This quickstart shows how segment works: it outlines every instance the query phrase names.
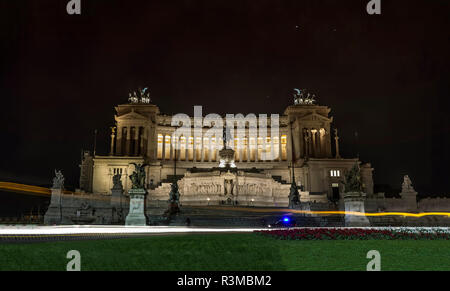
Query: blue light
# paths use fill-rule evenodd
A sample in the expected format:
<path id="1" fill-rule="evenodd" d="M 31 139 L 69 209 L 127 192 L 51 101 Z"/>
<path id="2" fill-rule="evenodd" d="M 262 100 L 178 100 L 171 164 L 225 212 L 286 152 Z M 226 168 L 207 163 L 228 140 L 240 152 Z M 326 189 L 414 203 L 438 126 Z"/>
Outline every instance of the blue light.
<path id="1" fill-rule="evenodd" d="M 288 217 L 284 217 L 286 218 L 283 218 L 284 223 L 285 222 L 289 222 L 289 218 Z"/>

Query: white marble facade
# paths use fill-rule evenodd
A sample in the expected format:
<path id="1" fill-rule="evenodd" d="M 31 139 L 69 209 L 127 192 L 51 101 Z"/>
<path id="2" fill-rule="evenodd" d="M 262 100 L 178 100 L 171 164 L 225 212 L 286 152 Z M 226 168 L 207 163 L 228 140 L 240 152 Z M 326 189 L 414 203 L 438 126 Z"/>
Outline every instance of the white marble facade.
<path id="1" fill-rule="evenodd" d="M 294 170 L 296 183 L 302 186 L 302 198 L 314 201 L 322 201 L 337 195 L 342 197 L 344 173 L 356 163 L 361 163 L 356 159 L 345 159 L 340 157 L 338 145 L 332 143 L 338 142 L 338 137 L 331 131 L 333 118 L 329 116 L 331 109 L 326 106 L 312 105 L 296 105 L 288 106 L 284 113 L 279 115 L 279 130 L 277 136 L 271 136 L 272 130 L 268 129 L 265 137 L 250 135 L 248 126 L 243 130 L 234 129 L 234 139 L 230 142 L 235 152 L 235 162 L 238 172 L 230 176 L 213 170 L 219 163 L 217 145 L 221 148 L 223 141 L 219 138 L 202 136 L 194 138 L 194 134 L 176 139 L 172 136 L 176 128 L 171 126 L 171 116 L 161 114 L 158 107 L 153 104 L 123 104 L 116 107 L 116 125 L 111 134 L 111 151 L 109 155 L 93 157 L 86 153 L 81 164 L 80 187 L 82 191 L 92 193 L 111 194 L 112 176 L 117 173 L 122 173 L 122 183 L 126 192 L 131 188 L 129 177 L 134 167 L 129 163 L 147 163 L 147 180 L 149 191 L 149 199 L 167 199 L 170 190 L 168 186 L 174 173 L 174 166 L 176 158 L 176 174 L 183 177 L 179 182 L 182 202 L 186 204 L 212 205 L 230 201 L 241 205 L 280 206 L 286 203 L 292 176 L 291 162 L 294 161 Z M 361 172 L 365 190 L 369 197 L 373 193 L 372 168 L 370 164 L 361 164 Z M 204 170 L 201 174 L 189 173 L 192 168 Z M 263 152 L 271 152 L 276 153 L 268 160 Z M 203 127 L 200 132 L 205 133 L 209 128 Z M 175 150 L 175 144 L 179 145 L 179 149 Z M 271 122 L 269 112 L 268 125 Z M 206 169 L 212 170 L 205 174 Z M 226 194 L 231 191 L 232 195 Z"/>

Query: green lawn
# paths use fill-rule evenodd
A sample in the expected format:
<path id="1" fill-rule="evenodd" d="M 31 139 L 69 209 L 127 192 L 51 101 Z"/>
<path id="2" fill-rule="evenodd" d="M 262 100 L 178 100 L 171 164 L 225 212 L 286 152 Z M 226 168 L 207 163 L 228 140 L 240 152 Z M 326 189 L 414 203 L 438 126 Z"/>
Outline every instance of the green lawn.
<path id="1" fill-rule="evenodd" d="M 368 262 L 366 255 L 369 250 L 378 250 L 381 255 L 381 270 L 450 270 L 450 241 L 383 241 L 379 240 L 365 241 L 282 241 L 253 234 L 192 234 L 190 235 L 159 236 L 136 238 L 89 241 L 75 241 L 19 244 L 0 244 L 0 270 L 65 270 L 67 262 L 66 255 L 69 250 L 78 250 L 81 254 L 81 270 L 88 270 L 264 270 L 365 270 Z"/>

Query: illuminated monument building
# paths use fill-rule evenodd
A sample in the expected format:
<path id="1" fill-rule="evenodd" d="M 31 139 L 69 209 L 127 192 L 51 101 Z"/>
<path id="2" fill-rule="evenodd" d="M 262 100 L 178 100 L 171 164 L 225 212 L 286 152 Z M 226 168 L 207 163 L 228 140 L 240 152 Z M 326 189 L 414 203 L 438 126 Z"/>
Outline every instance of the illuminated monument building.
<path id="1" fill-rule="evenodd" d="M 183 205 L 215 205 L 230 204 L 244 206 L 287 207 L 289 190 L 293 177 L 300 190 L 300 201 L 305 202 L 327 203 L 342 198 L 344 173 L 359 162 L 364 190 L 368 197 L 373 194 L 372 168 L 370 164 L 361 164 L 357 158 L 348 159 L 340 157 L 338 131 L 332 128 L 333 117 L 329 116 L 331 109 L 326 106 L 316 105 L 313 96 L 297 90 L 294 96 L 294 104 L 287 107 L 283 114 L 279 115 L 279 128 L 275 136 L 271 130 L 271 115 L 267 117 L 266 137 L 258 130 L 258 135 L 250 134 L 250 123 L 246 123 L 245 128 L 236 127 L 230 131 L 233 136 L 226 142 L 234 151 L 234 168 L 227 170 L 220 170 L 220 150 L 223 146 L 222 135 L 208 136 L 207 132 L 211 127 L 203 123 L 200 128 L 202 135 L 195 135 L 194 118 L 190 117 L 192 128 L 191 134 L 186 134 L 176 137 L 174 133 L 177 128 L 172 125 L 172 116 L 161 113 L 157 105 L 151 103 L 148 94 L 130 95 L 129 103 L 116 106 L 115 125 L 112 129 L 110 154 L 106 156 L 92 156 L 86 152 L 81 165 L 80 192 L 110 195 L 113 187 L 113 176 L 120 173 L 125 195 L 132 185 L 129 176 L 134 170 L 132 163 L 146 164 L 148 202 L 167 201 L 170 190 L 170 183 L 177 179 L 181 196 L 180 200 Z"/>

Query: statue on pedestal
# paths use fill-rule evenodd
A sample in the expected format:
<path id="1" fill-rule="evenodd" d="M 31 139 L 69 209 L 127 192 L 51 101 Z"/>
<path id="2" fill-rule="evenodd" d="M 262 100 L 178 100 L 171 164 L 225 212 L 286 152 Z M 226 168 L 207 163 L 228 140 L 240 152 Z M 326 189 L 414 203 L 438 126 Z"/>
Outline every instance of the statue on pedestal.
<path id="1" fill-rule="evenodd" d="M 361 179 L 359 164 L 355 163 L 351 170 L 346 173 L 344 182 L 345 188 L 344 198 L 345 208 L 345 226 L 358 227 L 370 226 L 370 222 L 365 215 L 365 201 L 366 195 L 363 191 L 363 185 Z"/>
<path id="2" fill-rule="evenodd" d="M 121 175 L 122 174 L 118 173 L 113 176 L 113 189 L 123 189 L 123 187 L 121 179 Z"/>
<path id="3" fill-rule="evenodd" d="M 145 166 L 147 166 L 147 164 L 142 164 L 130 163 L 135 166 L 135 171 L 128 177 L 131 179 L 132 183 L 132 189 L 144 189 L 145 187 L 145 179 L 146 175 L 145 170 Z"/>
<path id="4" fill-rule="evenodd" d="M 405 175 L 404 178 L 402 185 L 402 192 L 415 192 L 414 187 L 413 189 L 412 183 L 408 175 Z"/>
<path id="5" fill-rule="evenodd" d="M 146 177 L 145 168 L 146 164 L 141 164 L 131 163 L 135 166 L 135 170 L 129 177 L 132 182 L 132 188 L 128 191 L 130 198 L 129 212 L 126 218 L 125 225 L 140 225 L 142 226 L 147 224 L 147 218 L 145 212 L 146 207 L 145 205 L 147 192 L 145 188 L 145 175 Z"/>
<path id="6" fill-rule="evenodd" d="M 300 204 L 300 196 L 299 194 L 297 185 L 296 185 L 294 180 L 291 184 L 289 196 L 289 208 L 294 208 L 298 205 Z"/>
<path id="7" fill-rule="evenodd" d="M 360 172 L 359 165 L 355 163 L 351 170 L 347 172 L 345 176 L 345 180 L 343 183 L 345 186 L 345 192 L 362 192 L 363 188 L 362 185 Z"/>
<path id="8" fill-rule="evenodd" d="M 400 194 L 400 195 L 405 201 L 406 206 L 409 212 L 410 211 L 417 211 L 417 196 L 418 194 L 413 187 L 412 184 L 411 180 L 408 175 L 405 175 L 403 181 L 402 186 L 402 190 Z"/>
<path id="9" fill-rule="evenodd" d="M 53 179 L 53 184 L 52 189 L 64 189 L 64 181 L 65 179 L 61 171 L 59 170 L 55 170 L 55 177 Z"/>
<path id="10" fill-rule="evenodd" d="M 178 213 L 180 212 L 179 203 L 180 195 L 177 183 L 175 180 L 171 185 L 171 190 L 169 194 L 169 198 L 168 203 L 169 201 L 169 207 L 165 212 L 164 214 L 167 216 L 173 215 Z"/>

